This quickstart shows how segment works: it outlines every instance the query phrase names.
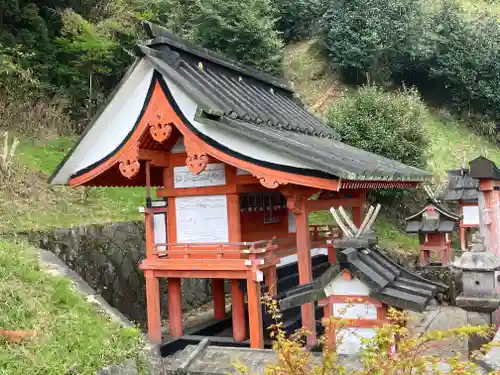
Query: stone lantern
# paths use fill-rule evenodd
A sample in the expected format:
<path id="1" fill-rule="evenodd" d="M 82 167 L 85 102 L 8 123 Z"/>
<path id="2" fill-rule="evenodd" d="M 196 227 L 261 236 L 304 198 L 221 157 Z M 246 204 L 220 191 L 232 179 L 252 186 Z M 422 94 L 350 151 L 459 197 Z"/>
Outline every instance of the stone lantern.
<path id="1" fill-rule="evenodd" d="M 456 300 L 457 305 L 467 311 L 467 321 L 469 325 L 491 325 L 493 321 L 492 316 L 493 312 L 500 306 L 500 296 L 497 292 L 497 286 L 500 267 L 500 258 L 485 249 L 484 238 L 475 233 L 472 240 L 471 249 L 464 254 L 454 262 L 454 267 L 462 271 L 462 278 L 463 290 Z M 469 355 L 474 351 L 479 349 L 490 340 L 477 336 L 472 336 L 469 340 L 468 345 Z"/>

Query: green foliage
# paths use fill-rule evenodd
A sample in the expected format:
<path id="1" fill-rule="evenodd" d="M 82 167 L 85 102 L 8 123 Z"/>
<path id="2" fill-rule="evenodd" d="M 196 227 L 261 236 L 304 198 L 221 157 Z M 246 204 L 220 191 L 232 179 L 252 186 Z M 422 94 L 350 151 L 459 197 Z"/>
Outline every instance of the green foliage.
<path id="1" fill-rule="evenodd" d="M 195 41 L 207 48 L 221 53 L 242 63 L 251 65 L 271 73 L 280 73 L 283 54 L 283 45 L 278 32 L 275 27 L 276 11 L 271 0 L 251 0 L 247 1 L 231 0 L 196 0 L 196 14 L 193 18 L 193 30 L 192 34 Z"/>
<path id="2" fill-rule="evenodd" d="M 67 279 L 53 277 L 40 270 L 36 254 L 27 244 L 1 239 L 0 245 L 0 328 L 8 330 L 25 330 L 34 332 L 34 337 L 20 344 L 11 342 L 0 337 L 0 373 L 12 375 L 31 374 L 94 374 L 101 368 L 113 363 L 121 363 L 126 359 L 140 360 L 141 342 L 141 333 L 135 329 L 122 329 L 105 317 L 93 306 L 76 293 Z"/>
<path id="3" fill-rule="evenodd" d="M 499 141 L 497 122 L 500 118 L 500 25 L 497 12 L 471 12 L 462 8 L 456 0 L 443 0 L 431 5 L 425 0 L 343 0 L 333 2 L 321 21 L 321 37 L 325 47 L 335 63 L 347 77 L 359 82 L 369 77 L 380 85 L 407 82 L 418 87 L 427 99 L 439 104 L 447 104 L 466 117 L 475 119 L 475 128 L 495 141 Z"/>
<path id="4" fill-rule="evenodd" d="M 365 86 L 358 90 L 354 96 L 348 97 L 331 108 L 328 118 L 329 123 L 342 137 L 345 142 L 351 145 L 415 167 L 422 167 L 426 165 L 425 150 L 427 143 L 423 126 L 428 114 L 425 106 L 415 90 L 406 90 L 402 92 L 385 92 L 376 86 Z"/>
<path id="5" fill-rule="evenodd" d="M 467 21 L 461 14 L 460 8 L 453 2 L 446 2 L 435 16 L 433 24 L 437 34 L 435 50 L 435 56 L 427 61 L 430 78 L 434 86 L 438 86 L 446 101 L 450 103 L 458 110 L 469 115 L 476 113 L 487 117 L 485 121 L 480 122 L 479 130 L 496 141 L 500 140 L 497 133 L 498 127 L 487 120 L 491 119 L 497 122 L 500 118 L 500 24 L 495 16 L 483 13 L 480 17 Z"/>
<path id="6" fill-rule="evenodd" d="M 392 74 L 414 61 L 416 56 L 420 56 L 428 51 L 424 43 L 426 18 L 422 10 L 422 0 L 340 0 L 331 3 L 329 8 L 322 18 L 320 34 L 325 47 L 336 65 L 349 77 L 353 78 L 357 81 L 363 81 L 368 74 L 379 83 L 386 83 L 390 78 Z"/>
<path id="7" fill-rule="evenodd" d="M 310 36 L 314 33 L 317 25 L 317 22 L 325 12 L 328 2 L 321 0 L 275 0 L 275 6 L 279 13 L 279 18 L 277 22 L 278 29 L 283 33 L 283 36 L 286 41 L 293 41 L 302 40 Z"/>
<path id="8" fill-rule="evenodd" d="M 336 351 L 346 338 L 346 328 L 352 324 L 345 316 L 354 305 L 366 304 L 366 315 L 370 304 L 362 298 L 353 298 L 347 302 L 345 307 L 337 310 L 333 316 L 322 318 L 322 323 L 325 333 L 318 342 L 322 347 L 321 357 L 314 359 L 311 350 L 305 350 L 305 336 L 310 333 L 303 328 L 288 336 L 283 328 L 283 323 L 276 299 L 266 295 L 262 298 L 269 314 L 275 322 L 268 328 L 272 341 L 272 348 L 276 355 L 276 361 L 268 365 L 265 372 L 269 375 L 316 375 L 320 374 L 353 375 L 388 375 L 419 374 L 438 375 L 446 373 L 453 374 L 472 375 L 480 373 L 480 367 L 473 361 L 479 358 L 495 344 L 488 344 L 473 354 L 470 360 L 461 358 L 460 353 L 453 357 L 449 358 L 429 354 L 429 349 L 439 346 L 442 340 L 463 340 L 471 337 L 492 338 L 496 330 L 495 326 L 484 325 L 428 331 L 419 335 L 409 327 L 410 316 L 405 312 L 390 308 L 387 315 L 387 323 L 375 329 L 375 336 L 369 339 L 361 338 L 362 347 L 359 352 L 358 365 L 355 369 L 347 365 Z M 248 369 L 243 363 L 235 363 L 236 374 L 249 375 Z M 447 371 L 443 372 L 439 365 L 447 365 Z M 488 375 L 498 375 L 498 371 L 491 371 Z M 391 349 L 397 344 L 397 351 Z M 358 318 L 363 319 L 362 312 Z"/>

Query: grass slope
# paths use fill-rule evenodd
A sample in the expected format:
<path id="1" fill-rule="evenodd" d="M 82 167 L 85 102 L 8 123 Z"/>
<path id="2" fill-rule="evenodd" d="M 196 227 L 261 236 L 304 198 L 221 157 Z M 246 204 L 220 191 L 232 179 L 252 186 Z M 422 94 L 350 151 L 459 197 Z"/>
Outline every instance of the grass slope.
<path id="1" fill-rule="evenodd" d="M 47 375 L 76 374 L 85 375 L 95 374 L 100 368 L 113 363 L 119 364 L 128 358 L 136 359 L 140 349 L 140 333 L 134 329 L 121 329 L 101 314 L 72 289 L 67 279 L 52 277 L 40 269 L 33 249 L 22 243 L 0 239 L 0 329 L 11 330 L 34 330 L 36 334 L 34 338 L 21 343 L 8 342 L 0 336 L 0 375 L 15 375 L 34 374 Z"/>
<path id="2" fill-rule="evenodd" d="M 500 149 L 494 144 L 475 134 L 463 124 L 445 112 L 430 108 L 430 114 L 425 126 L 430 139 L 430 144 L 427 151 L 429 160 L 427 168 L 434 176 L 434 184 L 437 188 L 442 187 L 446 182 L 446 171 L 460 167 L 464 158 L 467 162 L 480 155 L 485 155 L 500 164 Z M 305 103 L 320 116 L 324 117 L 332 104 L 349 94 L 354 89 L 343 86 L 332 71 L 314 40 L 289 45 L 286 50 L 284 64 L 286 78 L 291 81 Z M 416 238 L 407 236 L 382 216 L 377 220 L 376 229 L 384 246 L 403 249 L 418 249 L 418 242 Z M 331 219 L 329 213 L 318 213 L 311 216 L 313 222 L 330 223 Z"/>
<path id="3" fill-rule="evenodd" d="M 53 138 L 37 141 L 23 137 L 19 137 L 20 141 L 16 151 L 16 164 L 9 182 L 9 186 L 2 186 L 8 199 L 0 201 L 0 232 L 8 232 L 29 229 L 41 229 L 49 227 L 64 227 L 80 224 L 136 220 L 142 218 L 136 209 L 144 203 L 144 188 L 80 188 L 76 189 L 62 186 L 49 186 L 47 182 L 50 175 L 72 146 L 77 139 L 67 137 Z"/>

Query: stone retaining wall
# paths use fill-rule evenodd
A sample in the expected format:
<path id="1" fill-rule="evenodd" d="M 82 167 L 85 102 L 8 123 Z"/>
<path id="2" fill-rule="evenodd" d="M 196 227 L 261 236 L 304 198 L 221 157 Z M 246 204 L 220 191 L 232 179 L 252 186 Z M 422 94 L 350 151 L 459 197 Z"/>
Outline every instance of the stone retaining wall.
<path id="1" fill-rule="evenodd" d="M 143 273 L 138 267 L 145 255 L 145 234 L 143 222 L 125 222 L 100 225 L 92 225 L 61 229 L 50 231 L 25 233 L 29 241 L 35 246 L 50 251 L 55 254 L 78 274 L 112 306 L 116 308 L 131 320 L 144 326 L 146 319 L 145 282 Z M 208 301 L 211 296 L 211 289 L 209 280 L 199 279 L 184 279 L 182 284 L 183 302 L 183 309 L 188 310 L 198 307 Z M 167 289 L 166 280 L 160 280 L 161 300 L 161 309 L 163 316 L 167 318 Z"/>

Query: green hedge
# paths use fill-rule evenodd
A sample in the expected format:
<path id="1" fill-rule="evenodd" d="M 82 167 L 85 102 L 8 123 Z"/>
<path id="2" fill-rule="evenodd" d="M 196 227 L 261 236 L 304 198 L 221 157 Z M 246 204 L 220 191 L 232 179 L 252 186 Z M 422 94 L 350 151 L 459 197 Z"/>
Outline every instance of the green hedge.
<path id="1" fill-rule="evenodd" d="M 366 86 L 359 89 L 355 95 L 346 98 L 332 107 L 328 116 L 328 122 L 341 136 L 345 142 L 356 147 L 417 167 L 422 167 L 426 166 L 425 150 L 428 144 L 423 127 L 427 116 L 427 111 L 426 107 L 415 90 L 406 90 L 402 92 L 384 92 L 381 88 L 374 86 Z"/>

